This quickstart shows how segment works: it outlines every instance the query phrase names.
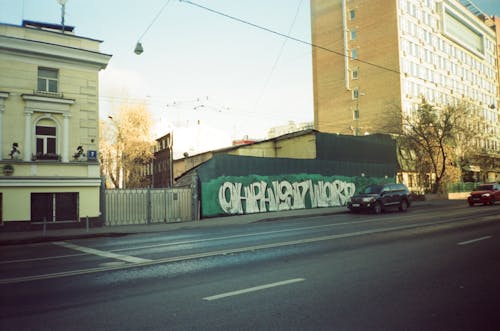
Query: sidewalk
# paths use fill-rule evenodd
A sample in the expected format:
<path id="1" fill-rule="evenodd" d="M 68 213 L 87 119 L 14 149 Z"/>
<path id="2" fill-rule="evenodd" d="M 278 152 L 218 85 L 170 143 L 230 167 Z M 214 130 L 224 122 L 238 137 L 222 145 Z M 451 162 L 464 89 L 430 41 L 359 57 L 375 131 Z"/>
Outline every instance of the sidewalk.
<path id="1" fill-rule="evenodd" d="M 85 229 L 87 228 L 78 228 L 46 230 L 46 232 L 40 231 L 4 232 L 0 232 L 0 245 L 10 245 L 36 243 L 43 242 L 100 237 L 109 237 L 120 236 L 143 233 L 154 233 L 184 229 L 190 229 L 219 226 L 237 225 L 261 222 L 274 221 L 285 219 L 315 216 L 323 216 L 336 214 L 347 213 L 347 208 L 343 207 L 329 207 L 324 208 L 293 210 L 232 216 L 219 217 L 204 219 L 197 221 L 188 221 L 172 223 L 160 223 L 140 225 L 108 226 Z M 434 200 L 430 201 L 414 201 L 411 208 L 416 208 L 434 205 L 448 205 L 458 202 L 455 200 Z M 462 200 L 457 203 L 464 203 Z"/>

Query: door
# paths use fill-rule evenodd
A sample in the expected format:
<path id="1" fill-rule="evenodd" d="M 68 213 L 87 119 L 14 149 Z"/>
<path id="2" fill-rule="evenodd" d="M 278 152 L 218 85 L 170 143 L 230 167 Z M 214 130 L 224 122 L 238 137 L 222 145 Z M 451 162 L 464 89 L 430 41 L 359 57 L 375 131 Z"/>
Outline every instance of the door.
<path id="1" fill-rule="evenodd" d="M 42 222 L 44 221 L 49 222 L 55 221 L 54 214 L 54 208 L 53 193 L 31 193 L 31 222 Z"/>
<path id="2" fill-rule="evenodd" d="M 66 192 L 64 193 L 31 193 L 31 222 L 40 222 L 45 221 L 49 222 L 62 221 L 78 221 L 78 192 Z"/>

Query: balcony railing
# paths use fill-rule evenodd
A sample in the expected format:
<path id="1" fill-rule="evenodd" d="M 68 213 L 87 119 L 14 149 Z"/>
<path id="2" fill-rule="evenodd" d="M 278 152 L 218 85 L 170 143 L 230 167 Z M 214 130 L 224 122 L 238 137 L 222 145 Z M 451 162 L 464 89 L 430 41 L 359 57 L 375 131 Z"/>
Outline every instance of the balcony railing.
<path id="1" fill-rule="evenodd" d="M 34 90 L 33 93 L 34 95 L 47 97 L 56 98 L 63 98 L 64 96 L 62 92 L 53 92 L 37 90 Z"/>
<path id="2" fill-rule="evenodd" d="M 57 154 L 53 153 L 48 153 L 44 154 L 42 153 L 38 153 L 33 155 L 32 156 L 32 161 L 41 160 L 46 160 L 59 161 L 61 160 L 61 156 Z"/>

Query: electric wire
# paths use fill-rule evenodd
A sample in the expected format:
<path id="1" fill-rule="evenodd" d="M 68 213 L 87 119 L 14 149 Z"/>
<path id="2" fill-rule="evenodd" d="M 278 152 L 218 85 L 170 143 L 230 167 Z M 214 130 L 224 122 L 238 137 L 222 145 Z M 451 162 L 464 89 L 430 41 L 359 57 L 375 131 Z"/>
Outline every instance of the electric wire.
<path id="1" fill-rule="evenodd" d="M 283 53 L 288 38 L 284 38 L 279 51 L 276 57 L 270 72 L 260 93 L 255 104 L 254 108 L 258 108 L 257 107 L 260 103 L 273 75 L 275 71 L 279 61 Z M 291 24 L 287 34 L 287 36 L 291 36 L 290 35 L 296 22 L 303 0 L 300 0 L 297 6 L 294 17 Z"/>
<path id="2" fill-rule="evenodd" d="M 169 4 L 171 0 L 167 0 L 158 12 L 146 29 L 143 33 L 139 38 L 138 41 L 141 41 L 144 36 L 149 30 L 159 17 L 168 4 Z"/>
<path id="3" fill-rule="evenodd" d="M 284 37 L 297 42 L 303 44 L 322 50 L 335 54 L 339 56 L 348 58 L 354 61 L 368 65 L 383 70 L 394 73 L 399 75 L 400 73 L 398 70 L 390 68 L 357 58 L 352 57 L 326 47 L 309 42 L 295 37 L 289 36 L 285 34 L 271 29 L 239 18 L 213 9 L 199 4 L 188 0 L 179 0 L 179 1 L 199 8 L 213 13 L 230 19 L 262 30 L 266 31 L 270 33 Z"/>

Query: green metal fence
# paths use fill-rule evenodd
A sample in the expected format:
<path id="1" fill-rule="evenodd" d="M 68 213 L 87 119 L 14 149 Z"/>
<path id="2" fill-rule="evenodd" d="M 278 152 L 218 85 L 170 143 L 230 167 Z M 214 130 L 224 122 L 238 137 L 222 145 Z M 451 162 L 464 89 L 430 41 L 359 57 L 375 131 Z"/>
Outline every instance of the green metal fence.
<path id="1" fill-rule="evenodd" d="M 447 186 L 447 192 L 449 193 L 453 193 L 468 192 L 472 191 L 475 186 L 477 186 L 477 183 L 471 182 L 460 182 L 456 183 L 448 183 Z"/>

